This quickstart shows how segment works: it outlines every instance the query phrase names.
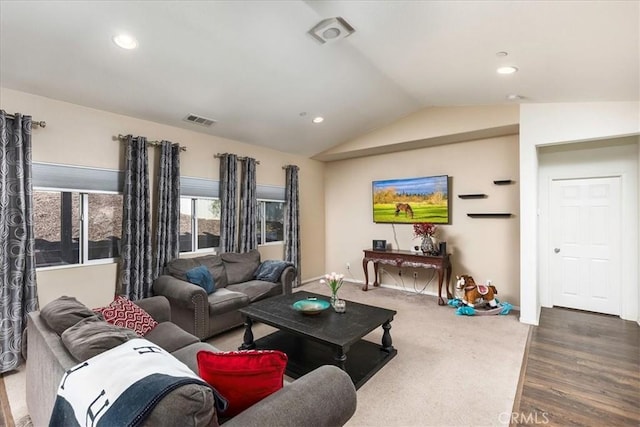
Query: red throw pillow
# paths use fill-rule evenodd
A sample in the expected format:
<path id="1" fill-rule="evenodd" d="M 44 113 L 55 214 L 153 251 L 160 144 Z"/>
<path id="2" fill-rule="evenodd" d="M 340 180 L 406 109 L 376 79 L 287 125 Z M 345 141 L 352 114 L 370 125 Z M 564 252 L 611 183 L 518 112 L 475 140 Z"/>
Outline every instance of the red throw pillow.
<path id="1" fill-rule="evenodd" d="M 97 309 L 94 309 L 94 311 L 101 313 L 105 321 L 114 325 L 131 329 L 135 331 L 138 335 L 143 336 L 157 326 L 158 322 L 150 315 L 140 307 L 122 296 L 118 296 L 109 306 Z"/>
<path id="2" fill-rule="evenodd" d="M 269 350 L 255 350 L 224 352 L 203 351 L 197 353 L 198 368 L 200 377 L 217 390 L 228 402 L 228 408 L 221 415 L 225 417 L 232 417 L 283 387 L 283 379 L 287 361 L 287 355 L 281 351 Z"/>

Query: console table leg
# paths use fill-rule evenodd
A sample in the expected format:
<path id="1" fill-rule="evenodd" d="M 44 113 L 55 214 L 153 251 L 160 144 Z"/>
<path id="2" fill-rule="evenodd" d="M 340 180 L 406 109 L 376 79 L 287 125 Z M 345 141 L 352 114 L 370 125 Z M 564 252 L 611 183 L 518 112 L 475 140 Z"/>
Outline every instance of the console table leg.
<path id="1" fill-rule="evenodd" d="M 363 291 L 367 291 L 368 289 L 368 264 L 369 260 L 365 258 L 363 260 L 363 267 L 365 278 L 365 282 L 362 289 Z"/>
<path id="2" fill-rule="evenodd" d="M 384 330 L 382 338 L 382 350 L 388 353 L 392 352 L 394 349 L 392 345 L 392 340 L 390 332 L 391 326 L 390 321 L 386 321 L 382 326 L 383 330 Z"/>
<path id="3" fill-rule="evenodd" d="M 446 287 L 447 297 L 448 299 L 452 299 L 453 297 L 451 289 L 451 281 L 452 269 L 450 264 L 446 270 Z"/>
<path id="4" fill-rule="evenodd" d="M 252 331 L 252 322 L 251 318 L 247 317 L 244 323 L 245 329 L 243 340 L 243 344 L 239 348 L 239 350 L 251 350 L 256 348 L 256 345 L 254 341 L 254 337 Z"/>
<path id="5" fill-rule="evenodd" d="M 444 275 L 442 269 L 438 269 L 438 305 L 447 305 L 442 297 L 442 287 Z"/>
<path id="6" fill-rule="evenodd" d="M 374 266 L 374 280 L 373 285 L 374 287 L 378 287 L 379 286 L 378 273 L 378 262 L 376 261 L 373 262 Z"/>
<path id="7" fill-rule="evenodd" d="M 346 371 L 346 363 L 347 357 L 342 348 L 343 347 L 337 347 L 336 350 L 334 358 L 337 367 L 338 367 L 344 371 Z"/>

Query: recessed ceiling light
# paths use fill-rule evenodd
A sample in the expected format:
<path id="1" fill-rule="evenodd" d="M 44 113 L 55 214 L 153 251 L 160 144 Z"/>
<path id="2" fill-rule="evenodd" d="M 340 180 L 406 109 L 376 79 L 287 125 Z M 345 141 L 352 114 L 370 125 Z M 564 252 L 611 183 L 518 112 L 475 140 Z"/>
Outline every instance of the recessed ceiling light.
<path id="1" fill-rule="evenodd" d="M 504 57 L 508 55 L 508 52 L 504 51 L 500 51 L 496 53 L 496 56 L 500 57 Z"/>
<path id="2" fill-rule="evenodd" d="M 316 116 L 318 117 L 313 118 L 312 122 L 316 124 L 322 123 L 324 120 L 324 118 L 320 116 Z"/>
<path id="3" fill-rule="evenodd" d="M 136 39 L 126 34 L 120 34 L 113 37 L 113 42 L 121 48 L 129 50 L 134 49 L 138 46 L 138 44 Z"/>
<path id="4" fill-rule="evenodd" d="M 510 94 L 506 96 L 506 99 L 509 100 L 513 101 L 523 99 L 524 97 L 520 95 L 516 94 Z"/>
<path id="5" fill-rule="evenodd" d="M 498 74 L 512 74 L 518 71 L 518 70 L 519 69 L 514 66 L 502 66 L 504 67 L 500 67 L 496 70 Z"/>

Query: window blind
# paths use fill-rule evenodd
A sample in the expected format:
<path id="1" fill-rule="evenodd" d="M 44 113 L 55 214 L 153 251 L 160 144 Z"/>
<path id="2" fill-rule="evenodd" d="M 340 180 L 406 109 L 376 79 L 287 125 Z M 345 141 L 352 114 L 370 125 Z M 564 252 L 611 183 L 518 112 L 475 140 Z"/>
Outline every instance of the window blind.
<path id="1" fill-rule="evenodd" d="M 192 197 L 196 197 L 219 198 L 219 181 L 208 179 L 182 176 L 180 179 L 180 190 L 181 196 Z M 257 185 L 256 188 L 257 199 L 263 199 L 284 201 L 285 191 L 284 187 L 268 185 Z"/>
<path id="2" fill-rule="evenodd" d="M 33 187 L 38 187 L 72 191 L 98 191 L 121 192 L 124 184 L 124 171 L 69 165 L 57 164 L 34 162 L 32 165 Z"/>

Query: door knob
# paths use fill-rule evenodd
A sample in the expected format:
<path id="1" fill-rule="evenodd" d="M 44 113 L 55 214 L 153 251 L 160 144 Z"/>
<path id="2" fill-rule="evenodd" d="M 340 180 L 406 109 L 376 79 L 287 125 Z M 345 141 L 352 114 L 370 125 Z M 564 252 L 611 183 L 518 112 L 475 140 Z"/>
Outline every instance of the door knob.
<path id="1" fill-rule="evenodd" d="M 560 248 L 554 248 L 554 252 L 557 253 L 561 252 L 560 251 Z"/>

